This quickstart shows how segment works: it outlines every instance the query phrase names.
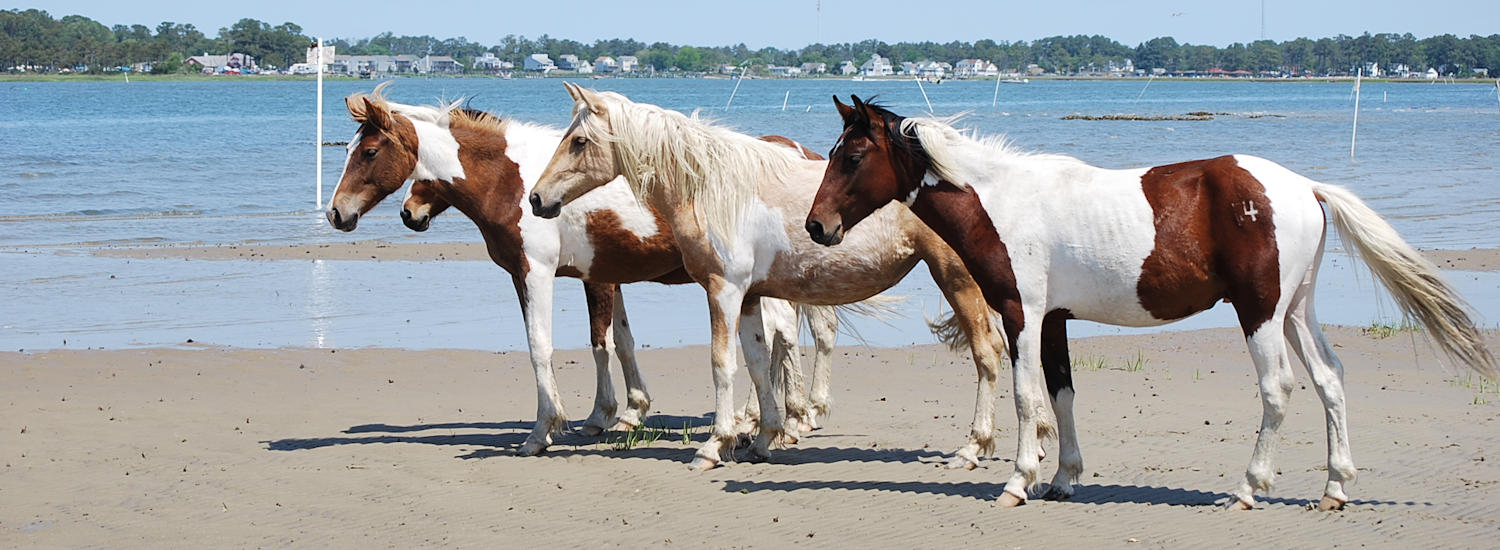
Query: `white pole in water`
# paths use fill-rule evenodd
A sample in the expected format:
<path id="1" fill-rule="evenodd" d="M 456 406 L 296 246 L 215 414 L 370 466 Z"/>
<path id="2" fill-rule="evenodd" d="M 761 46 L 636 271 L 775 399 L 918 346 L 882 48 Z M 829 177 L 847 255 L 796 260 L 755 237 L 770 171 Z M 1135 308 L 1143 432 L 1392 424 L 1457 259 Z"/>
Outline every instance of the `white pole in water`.
<path id="1" fill-rule="evenodd" d="M 1497 102 L 1500 102 L 1500 79 L 1496 80 Z"/>
<path id="2" fill-rule="evenodd" d="M 726 103 L 725 111 L 727 112 L 732 104 L 734 98 L 737 93 L 738 88 L 743 80 L 747 66 L 741 66 L 742 72 L 733 89 L 731 95 L 729 99 Z"/>
<path id="3" fill-rule="evenodd" d="M 1354 89 L 1355 100 L 1353 126 L 1351 136 L 1351 141 L 1350 156 L 1351 162 L 1355 157 L 1355 146 L 1357 138 L 1357 125 L 1360 97 L 1360 85 L 1362 77 L 1362 69 L 1357 69 L 1356 85 Z"/>
<path id="4" fill-rule="evenodd" d="M 316 56 L 317 67 L 316 86 L 316 137 L 315 144 L 317 148 L 316 157 L 316 171 L 317 203 L 314 212 L 321 211 L 323 207 L 322 198 L 323 160 L 322 162 L 323 142 L 323 40 L 319 37 L 316 42 L 317 51 Z"/>
<path id="5" fill-rule="evenodd" d="M 1001 80 L 1001 76 L 999 71 L 997 70 L 994 93 L 992 99 L 992 108 L 997 106 L 998 97 L 998 93 L 1000 88 Z"/>
<path id="6" fill-rule="evenodd" d="M 1148 79 L 1148 81 L 1141 91 L 1138 95 L 1137 100 L 1138 102 L 1142 98 L 1145 92 L 1149 87 L 1149 86 L 1154 79 L 1155 73 L 1152 73 Z"/>
<path id="7" fill-rule="evenodd" d="M 789 95 L 790 93 L 788 89 L 784 98 L 783 106 L 782 110 L 784 113 L 787 109 L 787 104 L 789 99 Z"/>
<path id="8" fill-rule="evenodd" d="M 929 99 L 925 91 L 925 87 L 924 87 L 920 78 L 913 78 L 918 84 L 924 98 L 927 104 L 929 110 L 929 114 L 935 114 Z"/>

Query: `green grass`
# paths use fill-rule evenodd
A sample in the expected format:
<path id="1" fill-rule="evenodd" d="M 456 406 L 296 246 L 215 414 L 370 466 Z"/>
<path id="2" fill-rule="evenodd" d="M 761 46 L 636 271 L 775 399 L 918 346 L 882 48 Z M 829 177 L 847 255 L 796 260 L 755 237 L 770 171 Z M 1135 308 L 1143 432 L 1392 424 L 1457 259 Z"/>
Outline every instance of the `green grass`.
<path id="1" fill-rule="evenodd" d="M 1409 320 L 1404 320 L 1399 323 L 1394 324 L 1389 322 L 1377 321 L 1372 321 L 1370 325 L 1360 329 L 1362 334 L 1376 340 L 1384 339 L 1404 333 L 1418 332 L 1422 328 Z"/>
<path id="2" fill-rule="evenodd" d="M 1098 371 L 1103 370 L 1106 366 L 1106 361 L 1103 357 L 1095 356 L 1088 356 L 1090 357 L 1073 358 L 1071 362 L 1073 369 L 1078 370 Z"/>
<path id="3" fill-rule="evenodd" d="M 1106 358 L 1099 356 L 1089 356 L 1073 358 L 1070 365 L 1076 370 L 1099 371 L 1107 369 L 1129 372 L 1140 372 L 1148 362 L 1143 353 L 1138 350 L 1133 358 L 1126 358 L 1120 366 L 1110 366 Z"/>
<path id="4" fill-rule="evenodd" d="M 612 449 L 618 451 L 628 451 L 638 446 L 647 447 L 669 434 L 669 430 L 643 425 L 638 425 L 627 431 L 619 433 L 608 441 Z M 687 439 L 686 432 L 683 439 Z"/>

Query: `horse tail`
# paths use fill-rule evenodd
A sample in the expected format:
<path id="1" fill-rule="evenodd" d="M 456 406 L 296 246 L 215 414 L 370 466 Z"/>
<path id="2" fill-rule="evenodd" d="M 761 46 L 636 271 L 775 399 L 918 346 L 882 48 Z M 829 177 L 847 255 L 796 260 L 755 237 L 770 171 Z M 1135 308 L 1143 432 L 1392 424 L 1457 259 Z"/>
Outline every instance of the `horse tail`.
<path id="1" fill-rule="evenodd" d="M 1422 324 L 1430 338 L 1445 354 L 1491 380 L 1500 380 L 1500 368 L 1468 312 L 1470 307 L 1440 273 L 1438 268 L 1402 239 L 1390 225 L 1353 193 L 1340 186 L 1314 182 L 1313 189 L 1315 196 L 1328 207 L 1333 223 L 1346 246 L 1367 264 L 1377 280 L 1391 293 L 1402 312 Z"/>
<path id="2" fill-rule="evenodd" d="M 968 333 L 963 330 L 956 313 L 952 310 L 935 320 L 931 318 L 925 319 L 929 329 L 936 339 L 956 353 L 962 353 L 968 351 L 971 346 L 971 339 Z"/>

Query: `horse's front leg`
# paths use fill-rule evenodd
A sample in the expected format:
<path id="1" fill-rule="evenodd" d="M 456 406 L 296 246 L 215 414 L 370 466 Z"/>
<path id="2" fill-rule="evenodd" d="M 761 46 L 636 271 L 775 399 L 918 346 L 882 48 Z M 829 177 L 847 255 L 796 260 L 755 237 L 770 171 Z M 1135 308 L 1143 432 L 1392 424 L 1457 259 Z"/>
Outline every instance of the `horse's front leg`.
<path id="1" fill-rule="evenodd" d="M 758 434 L 751 449 L 754 456 L 763 459 L 769 457 L 771 444 L 778 440 L 784 431 L 781 406 L 775 401 L 780 389 L 773 383 L 771 374 L 772 360 L 771 345 L 767 337 L 767 322 L 763 317 L 763 299 L 751 299 L 744 302 L 739 323 L 739 338 L 744 350 L 747 368 L 753 383 L 761 414 Z M 784 382 L 785 376 L 776 377 Z M 770 322 L 779 325 L 779 320 Z"/>
<path id="2" fill-rule="evenodd" d="M 728 284 L 720 275 L 712 275 L 704 285 L 707 290 L 711 333 L 711 357 L 716 405 L 712 431 L 708 439 L 697 451 L 689 468 L 697 470 L 708 470 L 716 466 L 727 457 L 731 457 L 736 437 L 733 406 L 733 378 L 738 367 L 735 352 L 740 309 L 744 301 L 744 289 Z"/>
<path id="3" fill-rule="evenodd" d="M 1017 449 L 1014 471 L 998 500 L 999 506 L 1008 507 L 1022 504 L 1027 498 L 1028 492 L 1038 479 L 1040 458 L 1042 454 L 1041 438 L 1056 433 L 1048 403 L 1043 372 L 1041 365 L 1041 323 L 1035 322 L 1041 315 L 1032 315 L 1033 311 L 1027 311 L 1026 322 L 1014 339 L 1013 360 L 1013 371 L 1015 403 L 1018 418 Z"/>
<path id="4" fill-rule="evenodd" d="M 798 314 L 800 307 L 784 300 L 763 297 L 761 304 L 766 336 L 769 342 L 771 378 L 773 384 L 782 388 L 784 396 L 785 425 L 783 434 L 788 444 L 796 444 L 799 433 L 815 429 L 815 413 L 807 398 L 798 342 L 799 337 Z"/>
<path id="5" fill-rule="evenodd" d="M 614 354 L 612 332 L 615 300 L 618 289 L 617 285 L 585 282 L 583 283 L 588 310 L 592 353 L 596 368 L 596 384 L 595 405 L 593 411 L 580 429 L 585 435 L 596 436 L 615 425 L 615 414 L 618 405 L 610 371 L 610 359 Z"/>
<path id="6" fill-rule="evenodd" d="M 551 340 L 553 283 L 552 272 L 543 270 L 528 270 L 512 277 L 521 301 L 531 360 L 536 380 L 538 405 L 537 420 L 532 431 L 518 452 L 526 457 L 540 454 L 550 445 L 552 434 L 560 431 L 566 426 L 566 418 L 558 391 L 552 366 L 553 345 Z"/>
<path id="7" fill-rule="evenodd" d="M 956 321 L 967 336 L 977 373 L 975 410 L 967 443 L 954 452 L 946 467 L 953 469 L 973 469 L 979 465 L 979 455 L 992 453 L 994 448 L 994 421 L 997 396 L 997 382 L 1004 350 L 1002 337 L 993 322 L 991 310 L 978 286 L 957 258 L 945 255 L 926 260 L 934 280 L 939 282 L 947 300 L 953 308 Z"/>
<path id="8" fill-rule="evenodd" d="M 635 346 L 624 303 L 622 289 L 616 286 L 613 322 L 613 333 L 616 353 L 622 368 L 626 388 L 627 408 L 620 416 L 618 423 L 613 429 L 627 430 L 642 424 L 649 410 L 651 399 L 643 380 L 634 352 Z"/>

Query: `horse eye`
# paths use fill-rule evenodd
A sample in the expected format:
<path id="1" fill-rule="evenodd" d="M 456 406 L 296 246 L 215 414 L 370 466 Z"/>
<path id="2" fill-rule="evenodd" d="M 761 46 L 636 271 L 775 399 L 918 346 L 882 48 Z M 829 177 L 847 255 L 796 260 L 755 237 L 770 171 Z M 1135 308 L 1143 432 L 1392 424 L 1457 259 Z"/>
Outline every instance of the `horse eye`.
<path id="1" fill-rule="evenodd" d="M 862 161 L 864 155 L 860 154 L 853 154 L 848 157 L 848 161 L 852 164 L 857 164 Z"/>
<path id="2" fill-rule="evenodd" d="M 583 136 L 578 136 L 574 138 L 574 143 L 577 145 L 586 145 L 589 141 L 587 137 Z"/>
<path id="3" fill-rule="evenodd" d="M 371 158 L 375 157 L 379 150 L 376 148 L 368 148 L 363 151 L 364 158 Z"/>

